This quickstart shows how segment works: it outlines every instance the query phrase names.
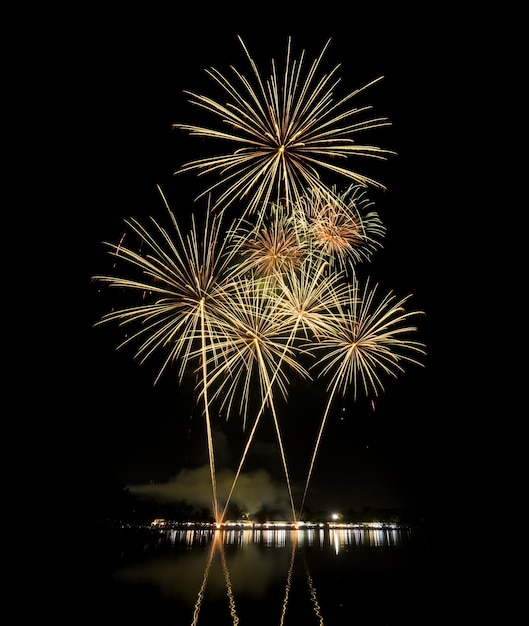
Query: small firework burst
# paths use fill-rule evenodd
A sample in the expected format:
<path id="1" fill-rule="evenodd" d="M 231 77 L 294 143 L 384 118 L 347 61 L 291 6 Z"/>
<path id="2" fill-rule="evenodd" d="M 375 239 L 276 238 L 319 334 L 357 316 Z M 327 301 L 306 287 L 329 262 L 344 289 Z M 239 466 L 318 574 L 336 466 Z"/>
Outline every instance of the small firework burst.
<path id="1" fill-rule="evenodd" d="M 335 266 L 342 271 L 354 270 L 356 265 L 369 260 L 374 252 L 382 247 L 382 242 L 385 235 L 385 228 L 376 211 L 372 209 L 373 203 L 369 200 L 366 190 L 358 185 L 353 185 L 339 195 L 334 187 L 331 192 L 322 193 L 319 189 L 308 190 L 296 204 L 295 212 L 305 236 L 312 242 L 313 246 L 321 251 L 331 266 Z"/>
<path id="2" fill-rule="evenodd" d="M 260 219 L 256 227 L 248 222 L 242 223 L 234 238 L 239 246 L 241 255 L 246 266 L 250 269 L 254 269 L 258 277 L 280 274 L 300 267 L 303 259 L 302 243 L 299 239 L 295 221 L 283 207 L 284 206 L 272 206 L 270 211 Z"/>
<path id="3" fill-rule="evenodd" d="M 331 396 L 339 390 L 343 395 L 352 386 L 355 400 L 360 389 L 367 395 L 377 396 L 384 391 L 383 376 L 395 377 L 404 371 L 403 364 L 407 362 L 422 366 L 422 358 L 425 353 L 424 343 L 411 339 L 417 331 L 417 326 L 410 324 L 410 319 L 423 313 L 415 310 L 408 311 L 404 306 L 411 296 L 398 299 L 392 291 L 378 299 L 378 285 L 371 286 L 369 278 L 361 290 L 356 279 L 349 287 L 349 296 L 344 307 L 344 299 L 337 303 L 337 310 L 332 319 L 335 323 L 333 330 L 325 337 L 321 338 L 317 345 L 308 346 L 309 351 L 320 353 L 315 366 L 320 369 L 320 376 L 331 378 L 327 388 L 332 391 Z"/>

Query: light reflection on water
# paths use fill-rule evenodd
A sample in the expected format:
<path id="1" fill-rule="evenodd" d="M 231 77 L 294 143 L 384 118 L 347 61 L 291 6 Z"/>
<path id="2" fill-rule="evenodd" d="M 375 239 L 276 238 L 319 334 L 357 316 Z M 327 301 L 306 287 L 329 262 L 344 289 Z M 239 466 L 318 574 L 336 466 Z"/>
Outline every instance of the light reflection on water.
<path id="1" fill-rule="evenodd" d="M 353 623 L 352 616 L 370 615 L 371 623 L 397 624 L 395 615 L 403 598 L 401 586 L 406 583 L 406 594 L 416 585 L 416 592 L 421 593 L 427 548 L 423 534 L 408 528 L 316 528 L 299 530 L 287 529 L 245 529 L 215 530 L 205 529 L 165 530 L 143 545 L 141 555 L 129 556 L 113 574 L 113 584 L 130 592 L 130 601 L 142 603 L 141 595 L 147 589 L 156 589 L 167 606 L 167 611 L 174 611 L 173 625 L 204 626 L 275 624 L 300 623 L 332 626 Z M 412 612 L 409 603 L 406 608 L 407 624 L 414 624 Z M 128 618 L 127 624 L 142 623 L 138 614 L 137 623 Z M 380 598 L 386 598 L 386 606 L 380 603 Z M 379 612 L 381 621 L 377 622 L 375 617 Z"/>
<path id="2" fill-rule="evenodd" d="M 241 547 L 250 544 L 261 544 L 271 547 L 282 547 L 295 543 L 298 547 L 318 545 L 324 547 L 326 543 L 326 536 L 328 532 L 328 544 L 333 546 L 337 554 L 341 548 L 353 546 L 357 547 L 398 546 L 406 540 L 410 542 L 412 535 L 411 528 L 384 527 L 380 528 L 340 527 L 331 527 L 326 530 L 322 527 L 297 530 L 293 530 L 281 528 L 267 529 L 240 529 L 216 530 L 194 529 L 161 531 L 173 545 L 180 545 L 184 544 L 188 547 L 204 544 L 216 538 L 226 545 L 235 545 Z"/>

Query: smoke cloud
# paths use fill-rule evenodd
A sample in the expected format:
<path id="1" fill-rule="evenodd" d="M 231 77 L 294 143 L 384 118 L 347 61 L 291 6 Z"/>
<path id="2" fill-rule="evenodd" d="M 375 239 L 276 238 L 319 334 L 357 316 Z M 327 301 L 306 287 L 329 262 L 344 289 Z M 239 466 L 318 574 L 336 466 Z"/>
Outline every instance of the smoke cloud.
<path id="1" fill-rule="evenodd" d="M 164 483 L 138 485 L 129 487 L 130 491 L 135 494 L 147 496 L 162 502 L 185 501 L 197 507 L 211 507 L 212 501 L 212 491 L 210 467 L 206 465 L 198 468 L 182 470 L 176 477 Z M 251 472 L 240 474 L 230 501 L 235 504 L 243 511 L 253 514 L 265 507 L 280 510 L 288 511 L 290 507 L 286 486 L 275 484 L 267 470 L 261 469 Z M 234 480 L 235 474 L 232 470 L 223 469 L 216 472 L 217 497 L 221 506 L 226 500 Z"/>

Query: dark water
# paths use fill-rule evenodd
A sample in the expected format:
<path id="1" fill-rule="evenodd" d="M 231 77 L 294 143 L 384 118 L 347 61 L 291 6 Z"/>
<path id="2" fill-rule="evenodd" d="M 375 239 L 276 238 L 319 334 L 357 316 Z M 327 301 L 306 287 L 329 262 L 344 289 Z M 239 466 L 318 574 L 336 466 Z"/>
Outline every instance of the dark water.
<path id="1" fill-rule="evenodd" d="M 430 558 L 430 538 L 424 528 L 379 529 L 325 528 L 297 530 L 214 530 L 206 529 L 116 532 L 102 539 L 98 549 L 99 568 L 91 592 L 91 606 L 104 624 L 196 626 L 324 625 L 333 626 L 353 624 L 372 625 L 421 625 L 438 623 L 435 618 L 440 598 L 436 586 L 437 574 Z"/>

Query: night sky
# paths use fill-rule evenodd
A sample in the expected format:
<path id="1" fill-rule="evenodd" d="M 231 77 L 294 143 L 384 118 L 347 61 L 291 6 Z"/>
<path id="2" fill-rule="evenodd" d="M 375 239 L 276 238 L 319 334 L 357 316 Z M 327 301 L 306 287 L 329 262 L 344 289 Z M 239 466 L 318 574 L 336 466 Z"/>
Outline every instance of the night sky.
<path id="1" fill-rule="evenodd" d="M 172 173 L 191 156 L 207 156 L 217 147 L 170 128 L 174 122 L 197 122 L 198 110 L 187 102 L 184 89 L 210 94 L 214 86 L 203 70 L 211 65 L 226 72 L 231 64 L 248 75 L 248 63 L 236 37 L 240 33 L 264 75 L 271 57 L 282 62 L 289 34 L 295 51 L 307 50 L 307 61 L 315 58 L 329 37 L 333 38 L 322 65 L 329 70 L 341 62 L 341 86 L 348 92 L 383 74 L 383 81 L 365 92 L 361 102 L 373 105 L 373 113 L 387 116 L 393 125 L 380 133 L 379 144 L 398 153 L 386 162 L 365 164 L 388 188 L 385 193 L 374 190 L 370 195 L 387 229 L 384 247 L 373 259 L 370 277 L 399 296 L 413 294 L 410 307 L 426 313 L 417 319 L 419 338 L 428 345 L 424 368 L 407 365 L 407 373 L 391 382 L 374 409 L 365 399 L 337 406 L 327 427 L 306 503 L 313 509 L 413 507 L 435 510 L 450 503 L 460 456 L 461 414 L 456 397 L 460 392 L 461 363 L 454 363 L 450 338 L 455 308 L 454 265 L 447 258 L 447 202 L 457 202 L 454 192 L 446 189 L 448 145 L 455 141 L 456 76 L 445 54 L 447 28 L 434 28 L 404 14 L 381 16 L 375 12 L 302 16 L 217 14 L 187 10 L 157 15 L 86 15 L 85 30 L 71 30 L 76 69 L 71 81 L 71 144 L 75 146 L 74 240 L 79 243 L 80 273 L 76 284 L 81 300 L 73 373 L 70 431 L 81 482 L 116 481 L 129 487 L 171 482 L 185 490 L 184 473 L 198 474 L 207 463 L 204 423 L 194 406 L 191 388 L 180 387 L 170 374 L 153 388 L 154 367 L 135 364 L 129 351 L 115 352 L 120 336 L 115 325 L 92 328 L 112 300 L 89 281 L 94 274 L 112 273 L 111 261 L 101 241 L 119 242 L 125 218 L 164 217 L 164 209 L 155 187 L 160 184 L 176 213 L 188 214 L 204 205 L 192 202 L 204 184 L 192 174 L 175 177 Z M 303 485 L 309 454 L 303 433 L 315 430 L 319 414 L 313 410 L 323 398 L 312 390 L 300 388 L 283 412 L 285 444 L 293 482 Z M 265 423 L 247 470 L 264 470 L 262 490 L 285 486 L 273 432 Z M 240 422 L 235 419 L 218 425 L 218 466 L 236 464 L 236 450 L 243 439 Z M 451 254 L 457 256 L 458 238 L 451 243 Z M 452 42 L 460 36 L 454 26 Z"/>

